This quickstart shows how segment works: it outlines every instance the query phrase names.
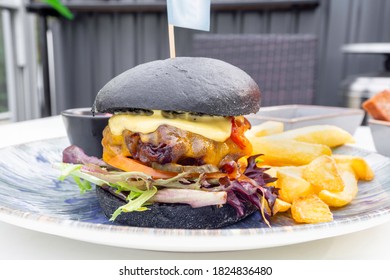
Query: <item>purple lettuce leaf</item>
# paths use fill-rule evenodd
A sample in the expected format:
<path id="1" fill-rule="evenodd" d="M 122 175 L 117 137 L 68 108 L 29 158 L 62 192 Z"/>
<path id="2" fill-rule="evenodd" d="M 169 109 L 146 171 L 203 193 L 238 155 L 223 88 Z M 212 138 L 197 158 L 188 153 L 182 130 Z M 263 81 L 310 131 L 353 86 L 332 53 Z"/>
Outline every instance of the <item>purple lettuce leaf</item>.
<path id="1" fill-rule="evenodd" d="M 77 146 L 73 145 L 70 146 L 64 149 L 63 153 L 63 157 L 62 161 L 65 163 L 80 164 L 85 164 L 83 165 L 89 164 L 93 164 L 106 167 L 107 165 L 104 161 L 98 158 L 93 156 L 89 156 L 85 153 L 83 149 Z"/>
<path id="2" fill-rule="evenodd" d="M 245 202 L 254 206 L 263 213 L 264 216 L 267 220 L 272 213 L 272 210 L 278 194 L 278 189 L 273 186 L 267 186 L 267 184 L 275 181 L 278 179 L 272 177 L 266 173 L 267 168 L 261 168 L 256 166 L 256 160 L 259 155 L 255 155 L 248 158 L 248 165 L 242 176 L 234 180 L 228 180 L 224 179 L 220 180 L 220 184 L 223 184 L 228 193 L 227 199 L 227 203 L 233 207 L 234 207 L 238 215 L 242 216 L 244 212 Z M 269 211 L 265 211 L 263 203 L 263 198 L 267 204 L 267 209 L 271 209 L 271 214 Z"/>
<path id="3" fill-rule="evenodd" d="M 248 163 L 247 167 L 244 173 L 247 177 L 252 179 L 256 181 L 260 186 L 263 186 L 269 183 L 271 183 L 277 180 L 277 178 L 273 178 L 268 174 L 264 172 L 270 168 L 261 168 L 257 167 L 256 162 L 257 158 L 262 155 L 253 155 L 247 159 Z"/>

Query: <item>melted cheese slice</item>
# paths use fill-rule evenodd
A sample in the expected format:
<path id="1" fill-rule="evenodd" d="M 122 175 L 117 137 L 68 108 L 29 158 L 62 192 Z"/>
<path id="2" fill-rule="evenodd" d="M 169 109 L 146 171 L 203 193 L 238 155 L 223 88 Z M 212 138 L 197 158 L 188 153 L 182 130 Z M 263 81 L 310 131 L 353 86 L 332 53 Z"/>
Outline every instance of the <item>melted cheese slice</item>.
<path id="1" fill-rule="evenodd" d="M 144 134 L 153 132 L 161 125 L 168 125 L 176 127 L 180 129 L 195 133 L 219 142 L 223 142 L 231 136 L 231 122 L 230 118 L 214 116 L 195 116 L 192 120 L 177 118 L 172 119 L 163 117 L 160 111 L 155 110 L 153 115 L 149 116 L 142 115 L 120 114 L 115 115 L 109 119 L 109 125 L 112 135 L 121 135 L 125 129 L 135 132 L 144 133 Z"/>

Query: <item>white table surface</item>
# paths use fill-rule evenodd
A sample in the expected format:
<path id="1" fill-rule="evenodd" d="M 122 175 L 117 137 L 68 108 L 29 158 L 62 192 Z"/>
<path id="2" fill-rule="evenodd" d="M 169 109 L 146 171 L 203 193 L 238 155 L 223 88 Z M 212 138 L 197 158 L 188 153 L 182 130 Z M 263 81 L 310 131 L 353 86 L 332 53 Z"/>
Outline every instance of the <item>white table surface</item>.
<path id="1" fill-rule="evenodd" d="M 149 251 L 120 248 L 94 244 L 51 235 L 17 227 L 0 221 L 0 259 L 127 259 L 247 259 L 381 259 L 390 259 L 390 252 L 388 248 L 390 233 L 390 222 L 362 231 L 346 235 L 293 245 L 272 248 L 242 251 L 207 253 L 181 253 Z M 12 124 L 6 124 L 0 125 L 0 147 L 43 139 L 58 137 L 66 135 L 61 118 L 57 116 L 54 117 Z M 368 127 L 360 127 L 355 135 L 357 145 L 366 149 L 374 149 Z"/>

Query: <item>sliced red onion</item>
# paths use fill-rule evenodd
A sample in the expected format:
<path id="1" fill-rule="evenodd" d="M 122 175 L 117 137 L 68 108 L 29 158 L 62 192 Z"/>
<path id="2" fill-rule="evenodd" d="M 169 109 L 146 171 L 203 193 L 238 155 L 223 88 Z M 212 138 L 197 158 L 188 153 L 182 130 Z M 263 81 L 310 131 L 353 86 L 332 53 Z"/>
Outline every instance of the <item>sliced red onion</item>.
<path id="1" fill-rule="evenodd" d="M 210 192 L 197 190 L 185 189 L 163 189 L 159 190 L 149 202 L 172 203 L 179 203 L 188 204 L 195 208 L 212 205 L 217 205 L 226 204 L 227 198 L 227 193 L 223 191 L 219 192 Z"/>

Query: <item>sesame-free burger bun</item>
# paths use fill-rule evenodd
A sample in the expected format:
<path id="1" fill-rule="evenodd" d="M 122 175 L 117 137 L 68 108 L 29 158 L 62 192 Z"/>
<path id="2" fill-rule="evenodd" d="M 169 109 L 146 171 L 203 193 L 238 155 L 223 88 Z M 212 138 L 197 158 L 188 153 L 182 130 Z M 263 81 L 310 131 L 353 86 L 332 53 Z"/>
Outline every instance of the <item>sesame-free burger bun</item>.
<path id="1" fill-rule="evenodd" d="M 101 89 L 96 97 L 92 112 L 112 113 L 118 111 L 125 111 L 133 109 L 138 109 L 191 112 L 223 116 L 235 116 L 255 113 L 259 110 L 261 94 L 258 85 L 249 75 L 242 70 L 226 62 L 216 59 L 197 57 L 179 57 L 171 59 L 153 61 L 139 65 L 124 72 L 111 80 Z"/>

